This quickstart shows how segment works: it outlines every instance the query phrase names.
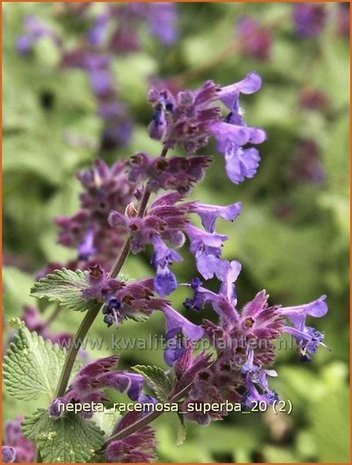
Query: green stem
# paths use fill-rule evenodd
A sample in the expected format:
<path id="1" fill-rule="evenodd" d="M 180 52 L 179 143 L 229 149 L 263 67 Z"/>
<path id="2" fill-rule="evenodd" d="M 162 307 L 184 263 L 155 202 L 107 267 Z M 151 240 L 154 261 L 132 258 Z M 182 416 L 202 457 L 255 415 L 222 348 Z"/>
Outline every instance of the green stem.
<path id="1" fill-rule="evenodd" d="M 61 397 L 65 393 L 74 364 L 82 343 L 95 319 L 104 305 L 96 307 L 87 312 L 70 344 L 70 348 L 67 354 L 62 372 L 60 377 L 56 394 L 56 397 Z M 131 241 L 129 236 L 125 241 L 109 273 L 109 277 L 115 278 L 121 270 L 130 252 L 130 247 Z M 138 212 L 138 216 L 143 217 L 145 213 L 151 193 L 147 187 L 143 193 Z M 160 157 L 166 157 L 169 148 L 163 147 Z"/>
<path id="2" fill-rule="evenodd" d="M 146 415 L 134 423 L 123 429 L 109 438 L 107 442 L 103 445 L 102 449 L 107 447 L 108 443 L 113 440 L 118 440 L 123 438 L 141 429 L 149 424 L 157 418 L 162 415 L 163 411 L 154 411 L 147 415 Z M 169 401 L 169 403 L 176 403 L 180 401 L 193 385 L 193 381 L 184 388 L 173 396 Z"/>

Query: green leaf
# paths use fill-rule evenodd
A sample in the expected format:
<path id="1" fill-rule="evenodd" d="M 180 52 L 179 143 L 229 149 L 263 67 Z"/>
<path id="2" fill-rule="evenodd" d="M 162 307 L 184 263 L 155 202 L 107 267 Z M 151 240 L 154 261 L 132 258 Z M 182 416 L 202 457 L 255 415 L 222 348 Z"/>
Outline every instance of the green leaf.
<path id="1" fill-rule="evenodd" d="M 186 438 L 186 431 L 183 414 L 177 414 L 179 421 L 177 433 L 177 437 L 176 444 L 177 446 L 181 446 L 184 442 Z"/>
<path id="2" fill-rule="evenodd" d="M 3 297 L 4 313 L 9 317 L 19 316 L 22 313 L 24 305 L 33 303 L 34 301 L 29 295 L 31 287 L 33 283 L 33 277 L 29 274 L 25 273 L 17 268 L 11 266 L 3 267 Z"/>
<path id="3" fill-rule="evenodd" d="M 156 395 L 159 400 L 167 400 L 169 392 L 171 391 L 172 385 L 171 381 L 168 375 L 166 375 L 162 369 L 155 366 L 137 365 L 132 367 L 135 371 L 143 375 L 146 379 L 153 389 Z"/>
<path id="4" fill-rule="evenodd" d="M 23 435 L 36 443 L 44 462 L 55 463 L 85 463 L 100 449 L 104 441 L 104 432 L 91 421 L 85 420 L 78 415 L 72 414 L 67 414 L 62 418 L 55 420 L 49 417 L 47 410 L 40 409 L 31 416 L 25 418 L 22 427 Z"/>
<path id="5" fill-rule="evenodd" d="M 119 420 L 121 416 L 120 412 L 114 408 L 106 409 L 102 412 L 98 411 L 94 412 L 92 419 L 99 427 L 104 433 L 104 439 L 107 440 L 112 434 L 113 429 Z"/>
<path id="6" fill-rule="evenodd" d="M 312 434 L 319 452 L 319 457 L 320 461 L 334 463 L 338 462 L 349 463 L 350 459 L 349 454 L 349 390 L 347 386 L 342 385 L 331 387 L 320 397 L 307 406 L 308 414 L 312 424 Z"/>
<path id="7" fill-rule="evenodd" d="M 9 394 L 19 400 L 35 400 L 45 395 L 52 399 L 54 395 L 64 363 L 65 357 L 65 351 L 56 344 L 52 344 L 51 341 L 45 340 L 35 332 L 30 332 L 22 322 L 19 326 L 16 334 L 8 349 L 7 354 L 4 358 L 3 371 L 4 384 Z M 17 321 L 11 321 L 12 326 L 18 325 L 18 318 Z"/>
<path id="8" fill-rule="evenodd" d="M 34 285 L 31 291 L 31 296 L 39 298 L 46 298 L 50 301 L 58 302 L 66 308 L 77 311 L 85 311 L 94 308 L 98 303 L 94 300 L 89 301 L 83 298 L 82 294 L 82 290 L 87 289 L 89 286 L 87 275 L 89 274 L 80 270 L 73 271 L 64 268 L 60 270 L 56 270 L 52 273 L 41 279 Z"/>

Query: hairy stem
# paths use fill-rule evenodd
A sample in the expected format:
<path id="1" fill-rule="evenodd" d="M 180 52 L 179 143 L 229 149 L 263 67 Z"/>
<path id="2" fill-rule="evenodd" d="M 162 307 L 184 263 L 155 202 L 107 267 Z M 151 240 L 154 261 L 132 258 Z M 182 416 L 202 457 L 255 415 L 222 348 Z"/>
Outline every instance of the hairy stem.
<path id="1" fill-rule="evenodd" d="M 74 364 L 82 343 L 95 319 L 104 305 L 96 307 L 87 312 L 78 329 L 71 341 L 70 348 L 67 354 L 56 392 L 56 397 L 60 397 L 65 393 Z M 121 270 L 130 252 L 130 247 L 131 241 L 129 236 L 125 241 L 109 273 L 109 277 L 115 278 Z M 150 190 L 146 187 L 139 205 L 138 216 L 143 217 L 145 213 L 151 193 Z M 169 148 L 163 147 L 160 157 L 166 157 Z"/>

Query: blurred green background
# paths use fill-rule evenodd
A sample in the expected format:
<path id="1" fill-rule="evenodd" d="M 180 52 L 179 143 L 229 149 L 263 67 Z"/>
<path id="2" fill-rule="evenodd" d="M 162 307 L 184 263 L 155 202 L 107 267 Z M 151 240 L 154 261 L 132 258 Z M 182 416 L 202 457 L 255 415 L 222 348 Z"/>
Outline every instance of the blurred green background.
<path id="1" fill-rule="evenodd" d="M 226 178 L 222 157 L 217 155 L 205 181 L 194 190 L 192 197 L 205 203 L 224 204 L 239 200 L 243 201 L 243 212 L 235 223 L 219 223 L 218 231 L 230 235 L 224 250 L 225 257 L 242 261 L 243 270 L 238 281 L 239 304 L 243 305 L 259 290 L 266 288 L 274 304 L 293 305 L 308 302 L 323 294 L 328 294 L 329 314 L 316 323 L 331 351 L 320 349 L 311 364 L 300 364 L 296 351 L 280 351 L 276 366 L 279 376 L 272 384 L 282 397 L 294 403 L 291 415 L 254 414 L 248 415 L 230 414 L 225 420 L 206 427 L 188 423 L 186 442 L 176 447 L 177 420 L 167 413 L 156 422 L 160 462 L 349 462 L 349 394 L 348 385 L 349 343 L 348 308 L 349 180 L 349 42 L 337 33 L 336 17 L 338 4 L 325 4 L 328 14 L 327 24 L 317 38 L 301 39 L 295 35 L 292 23 L 292 4 L 200 3 L 178 4 L 179 40 L 169 49 L 150 38 L 141 25 L 142 45 L 138 52 L 115 57 L 113 67 L 121 99 L 128 107 L 134 123 L 131 142 L 125 147 L 98 154 L 101 124 L 86 74 L 79 70 L 59 71 L 59 54 L 49 39 L 40 40 L 29 56 L 18 56 L 15 47 L 16 38 L 23 33 L 23 17 L 32 13 L 52 27 L 69 44 L 79 43 L 85 31 L 83 26 L 58 14 L 58 4 L 5 3 L 3 10 L 3 158 L 4 313 L 5 319 L 21 315 L 24 304 L 38 305 L 29 295 L 34 273 L 51 261 L 66 261 L 76 253 L 56 244 L 57 230 L 52 221 L 54 216 L 71 214 L 78 210 L 79 185 L 75 178 L 76 169 L 88 166 L 99 154 L 109 162 L 142 151 L 159 154 L 159 144 L 148 139 L 146 127 L 152 113 L 145 97 L 151 75 L 163 79 L 182 76 L 185 86 L 196 87 L 205 79 L 212 79 L 223 86 L 239 80 L 250 71 L 256 70 L 263 78 L 263 89 L 255 95 L 241 97 L 248 124 L 266 129 L 268 141 L 260 147 L 262 162 L 256 177 L 236 187 Z M 235 24 L 241 15 L 250 15 L 269 27 L 272 35 L 271 57 L 265 61 L 253 58 L 240 51 L 224 52 L 236 37 Z M 146 323 L 127 322 L 118 332 L 120 336 L 146 337 L 149 332 L 164 333 L 161 315 L 154 314 Z M 162 353 L 133 351 L 120 354 L 125 368 L 139 362 L 163 366 Z M 5 396 L 4 420 L 32 412 L 36 405 L 17 401 Z M 152 273 L 147 255 L 131 258 L 124 270 L 129 276 L 140 277 Z M 73 332 L 83 315 L 63 311 L 53 325 L 53 330 Z M 185 261 L 174 267 L 180 283 L 195 276 L 192 256 L 185 254 Z M 305 107 L 301 99 L 312 90 L 318 90 L 325 98 L 324 103 L 314 108 Z M 101 321 L 96 321 L 90 335 L 110 339 L 111 333 Z M 178 290 L 171 300 L 181 310 L 185 294 Z M 88 350 L 92 357 L 108 355 L 105 351 Z M 321 174 L 317 181 L 311 173 L 311 166 Z M 42 307 L 45 319 L 52 309 Z M 5 324 L 5 345 L 9 335 Z M 199 322 L 199 314 L 189 317 Z M 45 104 L 47 94 L 52 104 Z"/>

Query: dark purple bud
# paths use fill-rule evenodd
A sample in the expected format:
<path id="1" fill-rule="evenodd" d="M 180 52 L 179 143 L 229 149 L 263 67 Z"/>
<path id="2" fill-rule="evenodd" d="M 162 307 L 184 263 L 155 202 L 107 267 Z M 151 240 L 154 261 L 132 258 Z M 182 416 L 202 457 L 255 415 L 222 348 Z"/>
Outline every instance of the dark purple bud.
<path id="1" fill-rule="evenodd" d="M 51 418 L 56 419 L 61 418 L 64 413 L 64 407 L 65 405 L 62 398 L 60 398 L 60 397 L 56 399 L 50 404 L 48 409 L 49 415 Z"/>

